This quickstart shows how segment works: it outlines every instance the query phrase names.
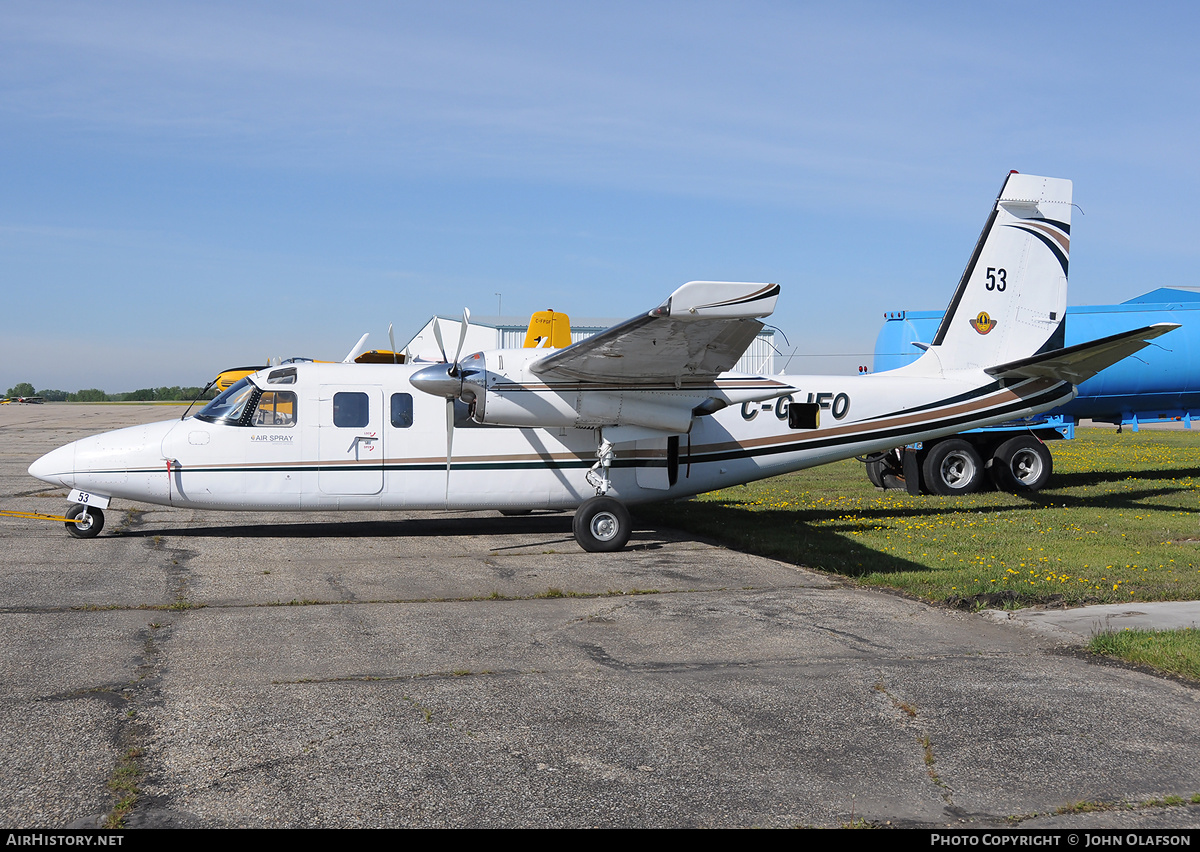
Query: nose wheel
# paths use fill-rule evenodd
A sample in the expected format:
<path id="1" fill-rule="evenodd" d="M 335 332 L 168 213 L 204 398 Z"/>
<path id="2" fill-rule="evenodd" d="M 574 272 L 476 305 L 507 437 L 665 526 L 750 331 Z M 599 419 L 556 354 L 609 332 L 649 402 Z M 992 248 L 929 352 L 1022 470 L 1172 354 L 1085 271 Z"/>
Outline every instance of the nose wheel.
<path id="1" fill-rule="evenodd" d="M 104 516 L 101 509 L 73 503 L 64 516 L 71 519 L 65 523 L 66 531 L 75 538 L 93 538 L 99 535 L 104 525 Z"/>
<path id="2" fill-rule="evenodd" d="M 612 498 L 600 496 L 592 498 L 584 502 L 576 512 L 573 522 L 573 530 L 576 540 L 586 552 L 611 552 L 619 550 L 628 542 L 631 532 L 631 521 L 628 511 L 623 504 Z"/>

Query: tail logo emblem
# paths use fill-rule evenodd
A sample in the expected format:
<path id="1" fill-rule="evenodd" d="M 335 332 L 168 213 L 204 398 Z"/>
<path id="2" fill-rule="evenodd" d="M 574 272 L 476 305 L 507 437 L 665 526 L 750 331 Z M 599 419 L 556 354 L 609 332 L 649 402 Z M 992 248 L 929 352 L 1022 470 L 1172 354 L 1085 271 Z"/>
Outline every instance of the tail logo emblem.
<path id="1" fill-rule="evenodd" d="M 972 327 L 981 335 L 986 335 L 996 327 L 997 321 L 993 320 L 987 312 L 981 311 L 976 318 L 969 320 Z"/>

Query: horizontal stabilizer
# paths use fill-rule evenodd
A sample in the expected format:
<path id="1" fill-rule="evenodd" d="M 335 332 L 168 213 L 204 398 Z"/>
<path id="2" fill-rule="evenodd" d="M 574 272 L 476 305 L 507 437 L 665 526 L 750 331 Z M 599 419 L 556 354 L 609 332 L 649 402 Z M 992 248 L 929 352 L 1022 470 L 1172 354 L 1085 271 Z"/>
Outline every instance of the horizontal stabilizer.
<path id="1" fill-rule="evenodd" d="M 1151 340 L 1178 328 L 1178 323 L 1159 323 L 1153 325 L 988 368 L 985 372 L 998 378 L 1050 378 L 1079 384 L 1119 361 L 1147 346 Z"/>

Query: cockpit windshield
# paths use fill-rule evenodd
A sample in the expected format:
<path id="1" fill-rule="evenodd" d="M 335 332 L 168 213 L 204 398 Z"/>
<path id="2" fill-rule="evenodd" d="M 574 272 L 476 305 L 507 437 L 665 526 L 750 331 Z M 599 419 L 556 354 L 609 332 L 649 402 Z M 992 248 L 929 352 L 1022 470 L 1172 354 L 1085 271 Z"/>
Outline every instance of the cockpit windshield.
<path id="1" fill-rule="evenodd" d="M 222 422 L 241 426 L 243 421 L 253 409 L 261 391 L 245 376 L 215 398 L 196 415 L 197 419 L 213 423 Z"/>

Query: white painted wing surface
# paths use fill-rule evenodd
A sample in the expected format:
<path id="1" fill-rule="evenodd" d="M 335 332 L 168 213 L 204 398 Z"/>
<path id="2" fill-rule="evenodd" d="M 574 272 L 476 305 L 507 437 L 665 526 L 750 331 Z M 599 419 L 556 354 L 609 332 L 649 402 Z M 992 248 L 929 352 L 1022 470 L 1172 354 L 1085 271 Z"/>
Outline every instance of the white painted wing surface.
<path id="1" fill-rule="evenodd" d="M 647 384 L 713 378 L 733 367 L 764 326 L 757 318 L 772 314 L 780 287 L 774 284 L 694 281 L 682 286 L 657 308 L 531 363 L 528 369 L 546 381 L 614 382 L 625 384 Z"/>

